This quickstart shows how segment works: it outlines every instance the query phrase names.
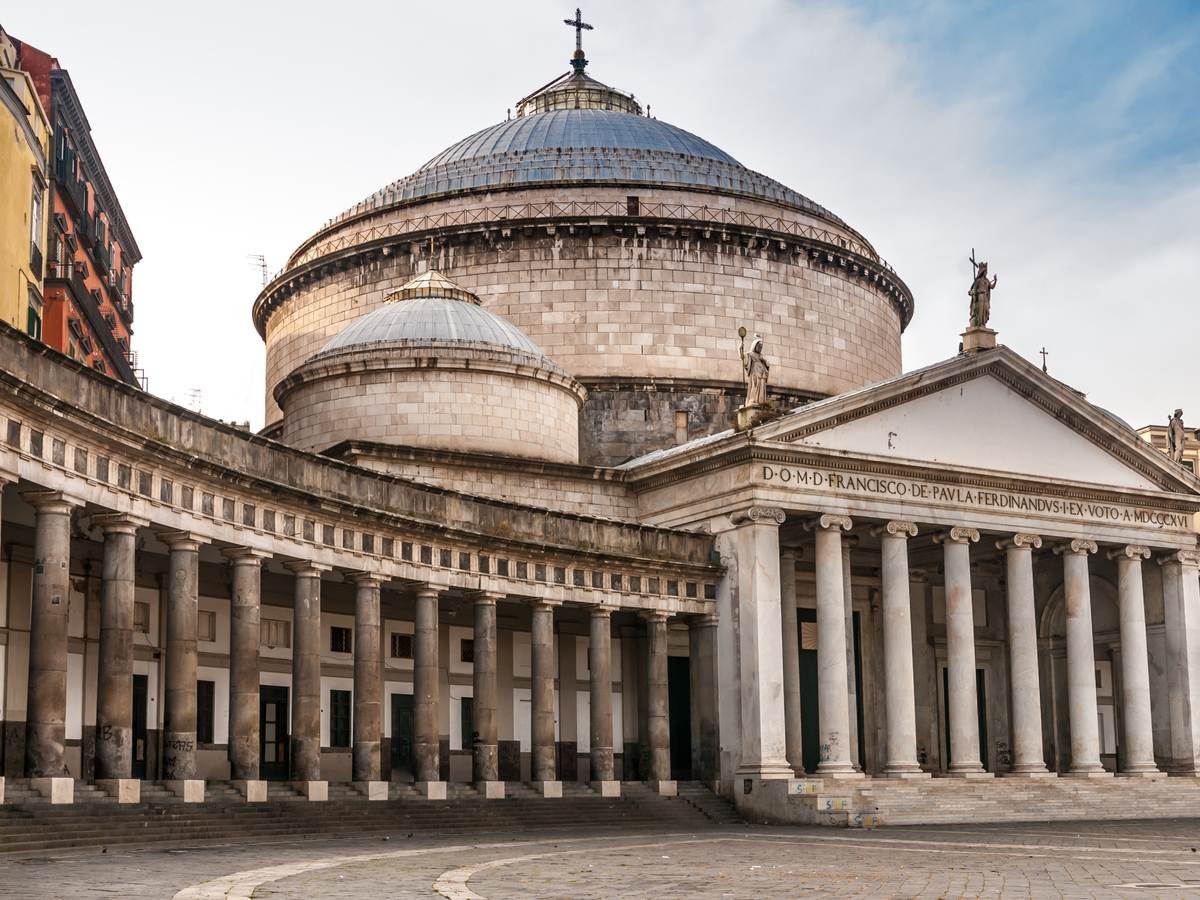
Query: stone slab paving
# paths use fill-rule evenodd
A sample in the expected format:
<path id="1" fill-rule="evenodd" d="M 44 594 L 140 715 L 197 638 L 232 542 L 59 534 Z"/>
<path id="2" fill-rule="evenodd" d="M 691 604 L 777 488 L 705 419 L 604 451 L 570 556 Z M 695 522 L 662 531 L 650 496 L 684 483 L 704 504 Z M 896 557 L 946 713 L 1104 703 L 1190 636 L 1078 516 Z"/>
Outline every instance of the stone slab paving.
<path id="1" fill-rule="evenodd" d="M 804 893 L 816 896 L 893 897 L 1200 897 L 1200 820 L 1177 821 L 916 827 L 858 831 L 817 828 L 716 828 L 697 832 L 587 833 L 458 836 L 445 838 L 398 835 L 389 840 L 322 840 L 268 844 L 0 859 L 0 897 L 244 898 L 425 897 L 461 900 L 544 897 L 599 898 L 661 898 L 683 896 L 726 898 L 784 898 Z"/>

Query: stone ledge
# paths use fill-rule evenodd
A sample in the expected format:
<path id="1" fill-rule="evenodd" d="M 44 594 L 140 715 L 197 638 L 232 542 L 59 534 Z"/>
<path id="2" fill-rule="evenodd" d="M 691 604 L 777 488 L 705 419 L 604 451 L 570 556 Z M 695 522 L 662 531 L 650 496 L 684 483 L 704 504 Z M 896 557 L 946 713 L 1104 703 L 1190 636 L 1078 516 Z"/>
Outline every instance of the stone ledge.
<path id="1" fill-rule="evenodd" d="M 415 787 L 418 793 L 427 800 L 447 800 L 447 783 L 443 781 L 416 782 Z"/>
<path id="2" fill-rule="evenodd" d="M 328 800 L 328 782 L 323 780 L 310 780 L 308 781 L 300 781 L 292 783 L 292 787 L 304 796 L 308 801 L 315 802 L 324 802 Z"/>
<path id="3" fill-rule="evenodd" d="M 140 802 L 140 789 L 141 783 L 140 779 L 124 778 L 98 779 L 94 782 L 96 788 L 104 792 L 117 800 L 118 804 L 136 804 Z"/>
<path id="4" fill-rule="evenodd" d="M 184 803 L 202 803 L 205 799 L 205 782 L 200 779 L 180 779 L 176 780 L 165 780 L 160 783 L 164 788 L 182 799 Z"/>
<path id="5" fill-rule="evenodd" d="M 561 781 L 535 781 L 530 783 L 531 788 L 540 794 L 545 798 L 562 798 L 563 794 L 563 786 Z"/>
<path id="6" fill-rule="evenodd" d="M 606 798 L 619 798 L 621 795 L 621 782 L 614 780 L 590 781 L 591 789 Z"/>
<path id="7" fill-rule="evenodd" d="M 378 780 L 371 780 L 365 781 L 354 782 L 354 786 L 365 796 L 368 801 L 385 801 L 389 799 L 389 782 Z"/>
<path id="8" fill-rule="evenodd" d="M 268 789 L 266 780 L 235 780 L 231 782 L 231 786 L 243 795 L 247 802 L 253 803 L 264 802 L 268 799 Z"/>
<path id="9" fill-rule="evenodd" d="M 74 779 L 69 777 L 34 777 L 29 780 L 30 788 L 50 800 L 51 804 L 72 804 L 74 800 Z"/>

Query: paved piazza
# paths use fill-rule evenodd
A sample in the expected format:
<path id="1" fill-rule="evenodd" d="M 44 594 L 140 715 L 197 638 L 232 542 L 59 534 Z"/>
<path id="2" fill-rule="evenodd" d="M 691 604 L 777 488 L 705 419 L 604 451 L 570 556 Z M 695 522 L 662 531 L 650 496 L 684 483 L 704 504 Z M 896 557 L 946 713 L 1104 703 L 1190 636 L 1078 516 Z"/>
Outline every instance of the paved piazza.
<path id="1" fill-rule="evenodd" d="M 1200 897 L 1200 819 L 1170 822 L 1072 823 L 878 829 L 874 831 L 832 831 L 826 828 L 725 828 L 696 832 L 585 833 L 421 838 L 397 835 L 386 841 L 321 841 L 43 857 L 0 861 L 0 897 L 143 897 L 209 900 L 214 898 L 441 897 L 456 900 L 529 897 L 791 897 L 803 892 L 821 895 L 891 897 Z"/>

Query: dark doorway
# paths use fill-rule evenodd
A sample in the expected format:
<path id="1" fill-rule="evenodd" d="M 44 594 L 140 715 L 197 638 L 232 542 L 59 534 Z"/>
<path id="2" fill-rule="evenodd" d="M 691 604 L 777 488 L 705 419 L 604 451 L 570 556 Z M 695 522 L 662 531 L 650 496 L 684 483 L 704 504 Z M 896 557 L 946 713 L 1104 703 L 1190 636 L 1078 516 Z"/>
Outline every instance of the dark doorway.
<path id="1" fill-rule="evenodd" d="M 260 777 L 266 780 L 283 781 L 289 779 L 289 757 L 288 708 L 289 690 L 286 686 L 260 686 Z"/>
<path id="2" fill-rule="evenodd" d="M 671 755 L 671 778 L 679 780 L 688 780 L 692 778 L 691 704 L 689 659 L 685 657 L 669 656 L 668 663 L 669 735 Z"/>
<path id="3" fill-rule="evenodd" d="M 990 770 L 987 748 L 988 747 L 986 697 L 985 673 L 983 669 L 976 669 L 977 704 L 979 741 L 981 764 L 985 770 Z M 948 667 L 942 668 L 944 718 L 945 746 L 945 768 L 949 768 L 951 758 L 950 733 L 950 715 L 948 685 Z"/>
<path id="4" fill-rule="evenodd" d="M 147 779 L 147 737 L 148 676 L 135 674 L 132 681 L 132 692 L 133 696 L 132 711 L 132 777 L 138 779 Z"/>
<path id="5" fill-rule="evenodd" d="M 800 607 L 797 611 L 799 621 L 800 639 L 799 661 L 801 686 L 801 710 L 803 761 L 805 771 L 814 773 L 820 761 L 818 667 L 815 637 L 816 610 Z"/>
<path id="6" fill-rule="evenodd" d="M 414 708 L 414 700 L 412 694 L 397 694 L 391 695 L 391 762 L 393 777 L 402 772 L 413 777 L 413 749 L 415 725 Z"/>
<path id="7" fill-rule="evenodd" d="M 862 700 L 863 694 L 862 688 L 863 680 L 860 613 L 856 611 L 852 613 L 853 664 L 855 679 L 855 694 L 853 698 L 853 709 L 852 713 L 856 719 L 856 730 L 857 744 L 852 750 L 854 760 L 860 768 L 865 769 L 865 762 L 863 753 L 865 726 L 864 708 Z"/>

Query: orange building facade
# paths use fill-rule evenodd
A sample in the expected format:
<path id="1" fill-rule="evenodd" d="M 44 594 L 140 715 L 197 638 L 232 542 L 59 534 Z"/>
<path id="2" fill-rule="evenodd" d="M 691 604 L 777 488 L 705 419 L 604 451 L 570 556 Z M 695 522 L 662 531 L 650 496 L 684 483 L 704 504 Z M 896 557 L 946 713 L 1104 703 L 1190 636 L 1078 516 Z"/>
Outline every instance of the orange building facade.
<path id="1" fill-rule="evenodd" d="M 131 270 L 142 257 L 91 135 L 90 126 L 69 74 L 52 55 L 16 40 L 19 64 L 32 77 L 43 105 L 49 112 L 53 134 L 50 165 L 51 195 L 40 337 L 47 345 L 112 377 L 137 386 L 144 386 L 132 347 L 134 313 Z"/>

